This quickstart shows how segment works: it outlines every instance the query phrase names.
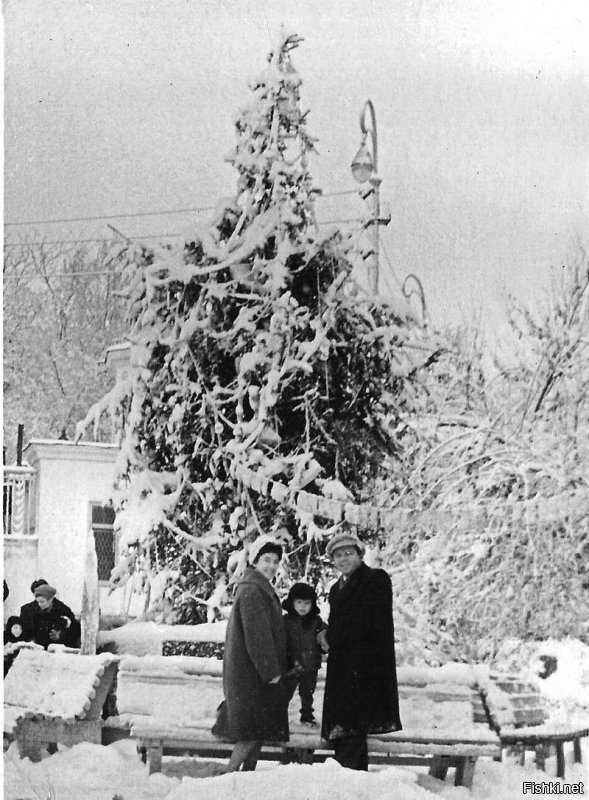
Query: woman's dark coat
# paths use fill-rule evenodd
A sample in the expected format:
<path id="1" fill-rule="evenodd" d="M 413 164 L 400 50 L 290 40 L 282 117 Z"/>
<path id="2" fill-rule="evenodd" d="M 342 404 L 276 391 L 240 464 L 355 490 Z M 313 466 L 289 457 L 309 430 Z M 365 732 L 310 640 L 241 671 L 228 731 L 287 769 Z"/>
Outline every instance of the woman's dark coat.
<path id="1" fill-rule="evenodd" d="M 288 699 L 283 680 L 274 685 L 267 682 L 276 676 L 285 674 L 287 669 L 285 632 L 280 601 L 268 580 L 254 568 L 248 567 L 237 590 L 226 633 L 223 673 L 226 718 L 213 732 L 230 741 L 285 741 L 289 738 L 288 721 Z"/>
<path id="2" fill-rule="evenodd" d="M 326 740 L 345 735 L 361 735 L 402 729 L 399 713 L 392 608 L 392 588 L 390 579 L 384 570 L 370 568 L 362 562 L 343 585 L 340 579 L 331 589 L 329 597 L 330 607 L 327 635 L 329 646 L 322 724 L 322 735 Z"/>

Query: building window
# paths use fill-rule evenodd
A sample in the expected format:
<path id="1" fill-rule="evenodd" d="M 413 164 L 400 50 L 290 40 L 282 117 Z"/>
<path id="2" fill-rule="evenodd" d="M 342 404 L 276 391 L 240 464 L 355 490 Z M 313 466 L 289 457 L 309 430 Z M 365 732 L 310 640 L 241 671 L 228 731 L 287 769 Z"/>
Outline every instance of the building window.
<path id="1" fill-rule="evenodd" d="M 108 506 L 92 505 L 91 510 L 91 525 L 94 537 L 98 569 L 98 578 L 99 582 L 108 582 L 115 564 L 115 557 L 116 543 L 114 531 L 114 524 L 115 514 L 114 509 Z"/>

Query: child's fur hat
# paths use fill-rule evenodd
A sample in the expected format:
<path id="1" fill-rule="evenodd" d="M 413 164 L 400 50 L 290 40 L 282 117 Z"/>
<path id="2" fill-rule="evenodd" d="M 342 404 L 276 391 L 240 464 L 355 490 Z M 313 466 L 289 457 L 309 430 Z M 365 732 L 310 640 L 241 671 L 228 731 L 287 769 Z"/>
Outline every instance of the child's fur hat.
<path id="1" fill-rule="evenodd" d="M 298 599 L 312 601 L 312 606 L 307 617 L 313 617 L 319 615 L 320 611 L 317 605 L 317 598 L 315 590 L 308 584 L 301 582 L 293 585 L 290 590 L 287 598 L 283 601 L 282 606 L 285 611 L 290 614 L 296 614 L 294 607 L 294 601 Z"/>

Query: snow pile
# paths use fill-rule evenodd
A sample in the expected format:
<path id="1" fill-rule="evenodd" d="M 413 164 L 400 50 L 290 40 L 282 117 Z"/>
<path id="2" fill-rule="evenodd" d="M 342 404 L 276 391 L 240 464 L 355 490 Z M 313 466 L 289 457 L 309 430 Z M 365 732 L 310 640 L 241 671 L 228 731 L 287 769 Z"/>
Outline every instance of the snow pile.
<path id="1" fill-rule="evenodd" d="M 179 781 L 159 774 L 149 777 L 146 768 L 138 757 L 134 742 L 128 740 L 105 747 L 84 743 L 57 753 L 35 765 L 27 759 L 19 759 L 17 745 L 13 743 L 5 755 L 4 795 L 9 800 L 37 800 L 50 797 L 56 800 L 111 800 L 116 793 L 126 800 L 164 800 Z"/>
<path id="2" fill-rule="evenodd" d="M 468 664 L 456 662 L 448 662 L 438 667 L 432 667 L 428 665 L 400 666 L 397 671 L 399 683 L 418 686 L 424 686 L 431 683 L 439 684 L 446 683 L 455 685 L 472 686 L 488 677 L 489 669 L 487 665 L 481 664 Z"/>
<path id="3" fill-rule="evenodd" d="M 17 652 L 22 649 L 39 650 L 43 650 L 42 644 L 41 646 L 33 642 L 25 641 L 19 641 L 15 642 L 9 642 L 4 645 L 4 655 L 5 657 L 13 654 Z"/>
<path id="4" fill-rule="evenodd" d="M 546 774 L 529 765 L 523 767 L 481 759 L 477 762 L 472 791 L 430 778 L 423 770 L 393 767 L 362 773 L 344 769 L 332 760 L 311 766 L 299 765 L 278 766 L 273 763 L 261 762 L 256 772 L 218 775 L 220 763 L 196 759 L 164 758 L 163 772 L 150 776 L 138 756 L 133 741 L 121 741 L 106 747 L 84 743 L 46 758 L 37 764 L 19 758 L 14 743 L 5 754 L 4 796 L 9 800 L 37 800 L 48 797 L 55 799 L 113 800 L 116 795 L 123 800 L 232 800 L 327 800 L 368 800 L 433 800 L 438 797 L 454 800 L 513 800 L 522 796 L 522 782 L 548 780 L 556 785 L 565 783 L 554 776 L 555 758 L 548 759 Z M 585 798 L 589 785 L 584 765 L 573 765 L 570 750 L 567 754 L 567 783 L 584 782 Z M 586 765 L 589 756 L 589 748 L 585 739 L 583 759 Z"/>
<path id="5" fill-rule="evenodd" d="M 572 701 L 585 708 L 589 718 L 589 646 L 578 640 L 566 639 L 562 641 L 551 640 L 538 644 L 538 655 L 553 655 L 557 660 L 557 670 L 547 678 L 539 682 L 543 694 L 551 700 L 567 704 Z"/>
<path id="6" fill-rule="evenodd" d="M 576 639 L 567 638 L 562 640 L 549 639 L 542 642 L 524 642 L 514 639 L 506 640 L 498 653 L 494 666 L 498 670 L 518 675 L 537 686 L 540 691 L 550 702 L 553 708 L 552 717 L 562 717 L 568 719 L 574 716 L 589 720 L 589 646 Z M 556 670 L 544 679 L 539 677 L 545 669 L 542 656 L 550 656 L 556 660 Z"/>
<path id="7" fill-rule="evenodd" d="M 555 777 L 555 757 L 547 759 L 546 772 L 541 772 L 530 762 L 524 768 L 508 763 L 498 763 L 491 760 L 478 759 L 473 782 L 472 794 L 464 789 L 454 788 L 444 789 L 439 795 L 457 800 L 461 797 L 465 800 L 470 797 L 488 800 L 514 800 L 528 796 L 523 794 L 523 782 L 533 782 L 548 781 L 553 784 L 567 784 L 583 782 L 584 786 L 584 794 L 576 796 L 587 797 L 589 787 L 585 766 L 589 752 L 588 743 L 586 739 L 583 754 L 584 764 L 572 764 L 572 752 L 568 751 L 568 762 L 566 766 L 566 782 Z M 567 791 L 560 786 L 558 791 L 547 796 L 554 796 Z"/>
<path id="8" fill-rule="evenodd" d="M 223 698 L 223 689 L 221 679 L 222 664 L 220 660 L 188 657 L 161 657 L 147 656 L 142 658 L 132 657 L 123 658 L 119 667 L 117 694 L 117 706 L 122 722 L 148 721 L 157 725 L 188 727 L 198 724 L 210 730 L 215 720 L 216 710 Z"/>
<path id="9" fill-rule="evenodd" d="M 70 719 L 80 715 L 93 697 L 95 684 L 106 667 L 113 659 L 109 654 L 76 658 L 66 654 L 56 653 L 49 654 L 44 650 L 23 650 L 5 678 L 4 689 L 5 720 L 15 718 L 28 710 L 52 716 L 59 716 Z"/>
<path id="10" fill-rule="evenodd" d="M 118 628 L 105 631 L 98 631 L 98 646 L 104 649 L 114 650 L 115 652 L 133 655 L 161 655 L 163 641 L 180 641 L 224 643 L 227 621 L 196 625 L 175 625 L 157 624 L 153 622 L 130 622 Z"/>
<path id="11" fill-rule="evenodd" d="M 344 769 L 334 760 L 330 759 L 324 763 L 310 766 L 300 765 L 289 765 L 259 773 L 235 773 L 204 780 L 184 779 L 181 785 L 170 794 L 167 800 L 193 800 L 197 797 L 201 800 L 258 800 L 262 798 L 279 798 L 283 800 L 323 800 L 330 798 L 341 800 L 364 798 L 372 800 L 424 800 L 433 796 L 416 783 L 416 774 L 394 767 L 378 772 L 363 773 Z"/>

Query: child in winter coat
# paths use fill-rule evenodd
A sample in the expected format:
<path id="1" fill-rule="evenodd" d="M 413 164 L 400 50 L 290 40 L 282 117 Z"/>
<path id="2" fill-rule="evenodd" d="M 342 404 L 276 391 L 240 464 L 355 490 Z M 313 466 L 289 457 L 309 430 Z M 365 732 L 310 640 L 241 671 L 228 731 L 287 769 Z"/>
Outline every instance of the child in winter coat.
<path id="1" fill-rule="evenodd" d="M 8 618 L 4 631 L 4 677 L 10 668 L 16 656 L 17 650 L 14 646 L 17 642 L 24 641 L 23 629 L 20 617 L 16 616 L 12 616 Z"/>
<path id="2" fill-rule="evenodd" d="M 321 665 L 322 650 L 327 651 L 326 624 L 321 618 L 316 599 L 316 593 L 312 587 L 304 583 L 297 583 L 291 588 L 287 597 L 283 602 L 283 609 L 287 612 L 284 619 L 287 638 L 287 654 L 289 670 L 286 680 L 286 687 L 291 700 L 298 686 L 301 703 L 300 717 L 302 722 L 313 726 L 317 724 L 313 714 L 313 697 L 316 686 L 318 671 Z"/>
<path id="3" fill-rule="evenodd" d="M 24 641 L 23 629 L 20 617 L 16 616 L 12 616 L 8 618 L 5 626 L 4 635 L 4 643 L 15 643 L 20 641 Z"/>

